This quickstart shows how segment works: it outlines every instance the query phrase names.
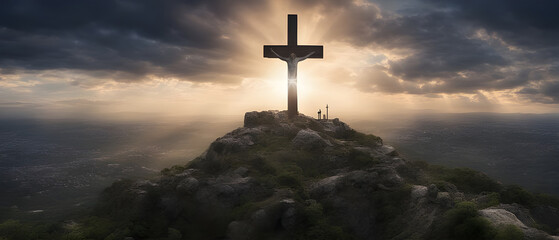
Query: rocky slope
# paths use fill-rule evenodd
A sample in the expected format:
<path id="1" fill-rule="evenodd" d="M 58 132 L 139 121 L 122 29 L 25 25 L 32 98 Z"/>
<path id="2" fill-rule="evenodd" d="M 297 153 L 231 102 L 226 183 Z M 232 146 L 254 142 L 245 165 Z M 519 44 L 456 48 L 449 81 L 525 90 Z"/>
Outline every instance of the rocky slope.
<path id="1" fill-rule="evenodd" d="M 466 169 L 450 169 L 407 160 L 400 157 L 393 147 L 387 145 L 378 137 L 357 132 L 339 120 L 317 120 L 302 115 L 294 119 L 288 120 L 285 111 L 246 112 L 243 126 L 214 141 L 205 153 L 188 164 L 163 170 L 160 178 L 141 181 L 118 181 L 104 192 L 96 213 L 99 218 L 106 219 L 111 223 L 105 239 L 360 239 L 559 239 L 550 235 L 559 227 L 559 213 L 553 199 L 546 201 L 512 187 L 503 186 L 480 173 Z"/>

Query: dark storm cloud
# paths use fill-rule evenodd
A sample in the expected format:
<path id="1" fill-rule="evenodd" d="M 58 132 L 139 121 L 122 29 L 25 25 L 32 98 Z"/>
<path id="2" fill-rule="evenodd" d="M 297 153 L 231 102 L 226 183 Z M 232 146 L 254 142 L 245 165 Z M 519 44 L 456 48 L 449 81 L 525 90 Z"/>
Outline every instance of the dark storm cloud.
<path id="1" fill-rule="evenodd" d="M 487 72 L 493 72 L 497 69 L 509 64 L 506 58 L 496 48 L 485 41 L 471 37 L 474 30 L 470 27 L 461 25 L 450 13 L 433 10 L 432 12 L 425 12 L 408 16 L 385 13 L 375 7 L 363 7 L 355 6 L 356 10 L 343 13 L 338 25 L 333 28 L 338 30 L 328 35 L 332 39 L 342 39 L 358 46 L 371 46 L 378 49 L 397 50 L 405 50 L 409 52 L 408 56 L 402 59 L 390 61 L 386 72 L 405 81 L 417 83 L 417 89 L 401 88 L 409 93 L 448 92 L 469 92 L 490 85 L 487 80 L 475 75 L 481 74 L 487 77 Z M 419 89 L 419 85 L 434 80 L 446 80 L 444 85 L 430 89 Z M 489 79 L 489 81 L 499 81 L 503 79 L 496 71 L 493 75 L 500 78 Z M 472 77 L 465 78 L 466 72 Z M 372 77 L 370 81 L 376 81 Z"/>
<path id="2" fill-rule="evenodd" d="M 496 90 L 518 90 L 519 94 L 533 101 L 555 103 L 559 102 L 558 74 L 559 56 L 559 2 L 548 0 L 541 1 L 501 0 L 488 1 L 476 0 L 408 0 L 404 3 L 385 0 L 372 1 L 328 0 L 283 1 L 279 6 L 288 6 L 301 14 L 319 13 L 325 16 L 318 25 L 326 27 L 325 43 L 344 42 L 359 48 L 368 48 L 382 52 L 398 53 L 400 58 L 391 58 L 384 66 L 370 66 L 360 74 L 356 87 L 366 91 L 431 95 L 441 93 L 475 93 Z M 242 40 L 230 38 L 252 31 L 250 36 L 270 40 L 260 32 L 250 28 L 248 21 L 255 20 L 267 21 L 267 15 L 280 10 L 271 8 L 278 2 L 255 0 L 238 0 L 141 1 L 127 0 L 97 1 L 91 0 L 75 1 L 7 0 L 0 6 L 0 73 L 14 72 L 19 69 L 28 70 L 66 69 L 82 71 L 93 77 L 130 81 L 141 79 L 148 75 L 164 77 L 178 77 L 189 81 L 236 82 L 256 71 L 242 60 L 246 53 Z"/>
<path id="3" fill-rule="evenodd" d="M 545 81 L 526 93 L 536 91 L 541 95 L 546 95 L 559 102 L 554 96 L 559 95 L 550 84 L 557 82 L 553 74 L 545 73 L 550 66 L 559 66 L 559 13 L 559 2 L 549 1 L 449 1 L 426 0 L 422 1 L 408 1 L 407 8 L 401 11 L 391 4 L 392 12 L 381 9 L 376 6 L 348 6 L 343 10 L 333 10 L 340 18 L 327 37 L 334 41 L 345 41 L 361 47 L 372 47 L 379 50 L 400 51 L 405 57 L 388 61 L 388 67 L 382 71 L 393 76 L 379 77 L 378 69 L 364 72 L 359 84 L 364 91 L 397 92 L 417 94 L 446 93 L 475 93 L 481 90 L 507 90 L 523 88 L 540 81 Z M 379 1 L 379 7 L 385 6 L 387 1 Z M 409 8 L 410 4 L 418 5 L 417 9 Z M 438 84 L 427 84 L 435 80 Z M 389 83 L 386 79 L 392 79 L 393 83 Z M 405 82 L 398 82 L 398 78 Z"/>
<path id="4" fill-rule="evenodd" d="M 519 53 L 512 57 L 513 61 L 508 65 L 522 69 L 513 77 L 521 88 L 520 94 L 534 101 L 546 103 L 559 103 L 559 80 L 558 76 L 559 60 L 559 13 L 559 2 L 550 0 L 538 1 L 505 0 L 485 1 L 478 0 L 468 1 L 450 0 L 452 1 L 428 0 L 433 3 L 450 9 L 458 22 L 464 22 L 474 27 L 485 29 L 491 35 L 498 36 L 502 41 L 511 46 L 518 49 Z"/>
<path id="5" fill-rule="evenodd" d="M 428 15 L 404 17 L 384 23 L 378 34 L 385 38 L 383 46 L 391 48 L 411 48 L 415 53 L 407 58 L 390 63 L 392 73 L 407 80 L 441 78 L 451 78 L 461 71 L 474 71 L 479 72 L 506 64 L 506 60 L 494 49 L 481 40 L 469 39 L 465 32 L 445 13 L 432 13 Z M 406 36 L 400 42 L 389 39 L 402 38 L 398 36 Z"/>
<path id="6" fill-rule="evenodd" d="M 450 8 L 457 20 L 464 20 L 476 26 L 482 27 L 491 32 L 497 33 L 501 37 L 508 43 L 525 48 L 534 49 L 557 48 L 557 40 L 559 40 L 559 16 L 557 13 L 559 10 L 559 2 L 551 0 L 525 1 L 521 0 L 495 0 L 491 1 L 475 0 L 468 1 L 452 0 L 426 0 L 440 6 Z"/>
<path id="7" fill-rule="evenodd" d="M 147 74 L 167 76 L 192 77 L 191 80 L 202 79 L 198 76 L 220 68 L 223 74 L 236 74 L 224 61 L 235 51 L 234 46 L 223 35 L 228 33 L 227 27 L 236 13 L 248 6 L 257 7 L 263 4 L 258 1 L 244 1 L 240 4 L 233 4 L 229 1 L 130 1 L 123 0 L 107 1 L 63 1 L 20 0 L 16 1 L 4 1 L 0 10 L 0 69 L 13 69 L 22 68 L 27 70 L 68 69 L 95 71 L 106 71 L 108 75 L 120 72 L 129 79 L 136 79 Z"/>

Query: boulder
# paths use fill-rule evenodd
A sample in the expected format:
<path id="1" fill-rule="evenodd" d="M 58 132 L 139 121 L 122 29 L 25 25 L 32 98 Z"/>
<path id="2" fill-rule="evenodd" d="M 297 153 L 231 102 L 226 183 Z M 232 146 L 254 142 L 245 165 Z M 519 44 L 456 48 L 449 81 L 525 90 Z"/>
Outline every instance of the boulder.
<path id="1" fill-rule="evenodd" d="M 489 220 L 494 226 L 498 226 L 513 225 L 521 229 L 525 236 L 525 239 L 531 240 L 542 239 L 559 239 L 555 236 L 552 236 L 540 230 L 533 228 L 527 226 L 521 221 L 512 213 L 504 209 L 496 208 L 487 208 L 489 209 L 478 210 L 479 214 L 483 217 Z"/>
<path id="2" fill-rule="evenodd" d="M 361 170 L 358 170 L 350 172 L 349 173 L 345 175 L 344 180 L 345 183 L 350 186 L 355 188 L 367 190 L 368 191 L 373 190 L 372 188 L 378 184 L 379 180 L 379 174 L 376 172 L 369 172 Z"/>
<path id="3" fill-rule="evenodd" d="M 436 201 L 441 207 L 446 208 L 451 208 L 454 206 L 454 202 L 451 196 L 448 192 L 438 192 L 436 199 Z"/>
<path id="4" fill-rule="evenodd" d="M 398 154 L 395 149 L 395 148 L 389 145 L 382 145 L 380 148 L 381 153 L 389 156 L 398 156 Z"/>
<path id="5" fill-rule="evenodd" d="M 487 219 L 492 223 L 495 225 L 513 225 L 518 227 L 522 229 L 527 229 L 528 227 L 523 223 L 512 213 L 504 209 L 493 208 L 489 208 L 487 209 L 483 209 L 478 211 L 481 216 Z"/>
<path id="6" fill-rule="evenodd" d="M 177 191 L 184 194 L 190 194 L 196 191 L 199 185 L 199 183 L 197 179 L 193 177 L 189 177 L 180 181 L 176 188 Z"/>
<path id="7" fill-rule="evenodd" d="M 532 216 L 535 220 L 548 226 L 552 228 L 553 229 L 559 229 L 559 209 L 549 206 L 536 206 L 530 210 L 530 212 Z"/>
<path id="8" fill-rule="evenodd" d="M 245 113 L 244 122 L 244 127 L 249 128 L 258 126 L 263 125 L 268 125 L 277 124 L 278 122 L 276 118 L 276 116 L 277 112 L 271 111 L 264 111 L 260 112 L 254 111 L 253 112 L 249 112 Z"/>
<path id="9" fill-rule="evenodd" d="M 537 224 L 532 217 L 529 210 L 521 205 L 514 203 L 512 204 L 499 204 L 498 206 L 494 207 L 490 207 L 490 209 L 503 209 L 508 211 L 512 213 L 523 223 L 527 226 L 532 227 L 537 225 Z"/>
<path id="10" fill-rule="evenodd" d="M 395 188 L 399 187 L 404 183 L 404 179 L 400 176 L 394 167 L 390 166 L 385 166 L 387 167 L 374 167 L 372 170 L 378 174 L 378 180 L 376 180 L 382 184 L 382 185 L 387 187 L 390 188 Z"/>
<path id="11" fill-rule="evenodd" d="M 330 194 L 328 193 L 334 194 L 334 190 L 335 191 L 338 184 L 338 183 L 344 175 L 336 175 L 334 176 L 328 177 L 321 180 L 311 185 L 311 192 L 312 194 L 321 195 Z"/>
<path id="12" fill-rule="evenodd" d="M 279 230 L 277 229 L 280 225 L 284 230 L 291 231 L 295 229 L 297 225 L 297 211 L 295 207 L 295 201 L 292 199 L 284 199 L 279 201 L 273 202 L 263 208 L 258 210 L 251 215 L 250 220 L 251 224 L 250 225 L 254 227 L 255 232 L 268 232 L 274 230 Z"/>
<path id="13" fill-rule="evenodd" d="M 427 192 L 427 196 L 429 200 L 433 201 L 438 197 L 438 193 L 439 191 L 436 185 L 432 184 L 428 186 Z"/>
<path id="14" fill-rule="evenodd" d="M 301 130 L 300 130 L 292 141 L 293 147 L 296 149 L 310 150 L 314 150 L 321 149 L 327 146 L 331 146 L 332 144 L 328 141 L 324 139 L 316 132 L 310 129 L 303 129 Z"/>
<path id="15" fill-rule="evenodd" d="M 240 167 L 235 170 L 234 169 L 234 174 L 236 174 L 242 177 L 244 177 L 248 176 L 248 171 L 250 171 L 246 168 L 244 167 Z"/>
<path id="16" fill-rule="evenodd" d="M 341 122 L 338 118 L 334 118 L 332 122 L 334 127 L 333 132 L 334 132 L 334 136 L 338 138 L 345 138 L 354 133 L 355 132 L 353 129 L 343 122 Z"/>
<path id="17" fill-rule="evenodd" d="M 261 193 L 263 189 L 256 185 L 251 177 L 245 177 L 224 175 L 214 179 L 209 179 L 204 185 L 204 187 L 199 187 L 194 196 L 197 201 L 204 204 L 208 204 L 216 206 L 228 207 L 235 206 L 242 202 L 243 198 L 252 197 Z"/>
<path id="18" fill-rule="evenodd" d="M 414 185 L 413 187 L 412 185 L 411 195 L 411 199 L 414 201 L 416 201 L 427 196 L 428 190 L 428 188 L 424 186 L 418 185 Z"/>
<path id="19" fill-rule="evenodd" d="M 283 213 L 281 219 L 281 223 L 282 227 L 288 231 L 294 231 L 297 225 L 297 212 L 295 208 L 296 207 L 288 207 Z"/>
<path id="20" fill-rule="evenodd" d="M 210 145 L 210 150 L 221 155 L 225 154 L 238 152 L 245 149 L 249 146 L 255 145 L 250 136 L 244 136 L 238 137 L 226 135 L 225 137 L 219 138 Z"/>
<path id="21" fill-rule="evenodd" d="M 228 226 L 227 233 L 228 237 L 232 240 L 246 240 L 250 239 L 251 226 L 248 224 L 244 222 L 240 221 L 232 221 Z"/>

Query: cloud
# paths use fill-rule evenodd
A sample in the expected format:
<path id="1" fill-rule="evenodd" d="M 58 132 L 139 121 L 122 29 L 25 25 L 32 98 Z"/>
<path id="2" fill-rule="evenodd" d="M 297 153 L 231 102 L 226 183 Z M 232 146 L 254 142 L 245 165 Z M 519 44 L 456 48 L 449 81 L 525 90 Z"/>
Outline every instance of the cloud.
<path id="1" fill-rule="evenodd" d="M 235 55 L 235 45 L 226 37 L 238 11 L 245 6 L 262 7 L 260 1 L 243 1 L 243 4 L 228 4 L 229 1 L 167 1 L 163 2 L 145 1 L 84 1 L 76 2 L 58 1 L 46 2 L 37 0 L 7 1 L 0 10 L 0 67 L 6 71 L 11 69 L 42 70 L 62 69 L 81 70 L 111 74 L 120 73 L 116 80 L 127 81 L 137 81 L 147 75 L 156 75 L 162 77 L 175 77 L 186 78 L 191 81 L 210 81 L 204 75 L 209 72 L 215 72 L 219 75 L 239 75 L 227 60 Z"/>
<path id="2" fill-rule="evenodd" d="M 501 37 L 507 43 L 523 49 L 538 50 L 543 50 L 543 49 L 556 51 L 558 49 L 557 40 L 559 40 L 559 15 L 556 14 L 559 7 L 558 1 L 546 0 L 534 2 L 517 0 L 506 0 L 484 1 L 480 0 L 466 1 L 452 0 L 448 1 L 434 0 L 426 0 L 442 7 L 449 8 L 454 15 L 457 21 L 464 21 L 474 26 L 482 28 Z"/>
<path id="3" fill-rule="evenodd" d="M 59 1 L 21 0 L 5 2 L 0 10 L 0 73 L 53 70 L 74 71 L 87 76 L 73 79 L 72 84 L 90 88 L 103 81 L 135 82 L 155 78 L 174 78 L 197 83 L 240 84 L 242 79 L 259 77 L 263 70 L 257 67 L 262 42 L 281 43 L 285 38 L 283 30 L 285 12 L 295 12 L 305 16 L 307 20 L 322 29 L 313 33 L 322 38 L 326 45 L 340 43 L 372 52 L 381 60 L 348 71 L 357 73 L 355 87 L 362 91 L 396 94 L 403 93 L 433 96 L 440 94 L 477 94 L 481 91 L 508 91 L 530 101 L 550 103 L 559 103 L 556 74 L 559 67 L 559 17 L 556 13 L 559 3 L 549 0 L 534 2 L 517 0 L 473 1 L 448 0 L 409 0 L 399 4 L 393 1 L 337 0 L 266 1 L 254 0 L 232 1 L 225 0 L 205 1 L 143 1 L 123 0 L 101 1 Z"/>
<path id="4" fill-rule="evenodd" d="M 559 103 L 554 86 L 557 82 L 550 71 L 559 67 L 559 16 L 555 12 L 559 4 L 552 1 L 545 1 L 536 3 L 524 1 L 448 1 L 427 0 L 411 2 L 418 7 L 415 11 L 408 5 L 402 10 L 390 5 L 393 11 L 389 11 L 379 8 L 387 4 L 384 0 L 377 5 L 367 6 L 350 6 L 343 10 L 338 10 L 338 20 L 333 29 L 327 36 L 331 41 L 346 41 L 357 47 L 373 49 L 387 55 L 394 55 L 386 63 L 382 74 L 377 71 L 363 71 L 360 76 L 362 90 L 391 93 L 431 94 L 446 93 L 464 93 L 473 94 L 479 91 L 494 91 L 507 90 L 514 92 L 520 88 L 525 88 L 541 81 L 538 90 L 532 88 L 521 91 L 523 94 L 536 93 L 547 97 L 549 103 Z"/>

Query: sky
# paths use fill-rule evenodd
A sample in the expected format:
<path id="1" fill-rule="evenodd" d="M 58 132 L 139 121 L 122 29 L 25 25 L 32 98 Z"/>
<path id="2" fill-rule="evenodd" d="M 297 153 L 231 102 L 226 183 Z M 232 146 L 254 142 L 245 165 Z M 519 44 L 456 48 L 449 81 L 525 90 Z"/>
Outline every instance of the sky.
<path id="1" fill-rule="evenodd" d="M 181 1 L 105 0 L 62 1 L 56 0 L 3 0 L 0 10 L 0 117 L 31 117 L 62 118 L 69 117 L 108 118 L 116 116 L 156 117 L 241 115 L 248 111 L 273 109 L 284 110 L 287 105 L 287 66 L 282 60 L 263 58 L 263 45 L 287 44 L 287 14 L 298 14 L 298 44 L 324 45 L 324 59 L 308 59 L 298 65 L 299 112 L 313 116 L 327 104 L 332 117 L 370 118 L 393 113 L 454 112 L 558 113 L 559 106 L 559 2 L 552 0 L 468 0 L 376 0 L 193 0 Z"/>

